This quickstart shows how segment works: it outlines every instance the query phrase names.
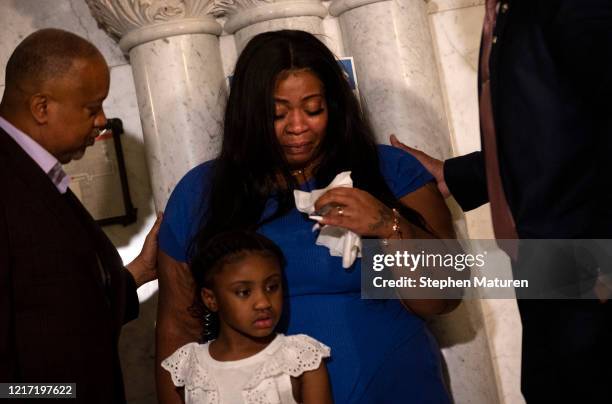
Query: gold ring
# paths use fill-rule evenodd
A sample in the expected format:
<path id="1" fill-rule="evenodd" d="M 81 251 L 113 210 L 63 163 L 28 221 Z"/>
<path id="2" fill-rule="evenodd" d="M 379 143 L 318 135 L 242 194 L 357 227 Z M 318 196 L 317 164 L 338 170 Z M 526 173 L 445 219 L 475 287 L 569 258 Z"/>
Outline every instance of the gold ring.
<path id="1" fill-rule="evenodd" d="M 343 216 L 344 213 L 343 208 L 342 206 L 338 206 L 336 207 L 337 211 L 337 212 L 339 216 Z"/>

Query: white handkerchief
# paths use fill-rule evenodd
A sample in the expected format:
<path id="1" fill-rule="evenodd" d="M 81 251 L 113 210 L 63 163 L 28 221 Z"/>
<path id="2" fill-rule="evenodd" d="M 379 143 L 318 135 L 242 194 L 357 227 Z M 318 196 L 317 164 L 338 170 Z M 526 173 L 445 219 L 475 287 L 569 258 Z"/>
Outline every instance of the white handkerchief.
<path id="1" fill-rule="evenodd" d="M 325 225 L 321 229 L 315 244 L 328 247 L 332 256 L 343 256 L 342 262 L 343 268 L 349 268 L 354 262 L 357 257 L 361 257 L 361 239 L 359 235 L 349 230 L 340 227 Z M 298 190 L 294 190 L 294 196 L 297 209 L 302 212 L 312 215 L 315 211 L 314 204 L 322 194 L 331 189 L 338 187 L 348 187 L 352 189 L 353 185 L 349 170 L 338 174 L 330 184 L 325 188 L 307 192 Z"/>

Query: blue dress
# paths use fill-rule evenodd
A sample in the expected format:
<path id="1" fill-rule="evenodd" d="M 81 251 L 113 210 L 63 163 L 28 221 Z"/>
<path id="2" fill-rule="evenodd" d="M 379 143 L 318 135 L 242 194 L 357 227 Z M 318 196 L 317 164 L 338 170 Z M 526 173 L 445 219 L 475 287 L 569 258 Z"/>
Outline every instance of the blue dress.
<path id="1" fill-rule="evenodd" d="M 314 223 L 294 208 L 285 215 L 261 227 L 259 231 L 279 245 L 286 257 L 287 298 L 284 308 L 286 327 L 280 331 L 289 335 L 303 333 L 311 336 L 331 347 L 331 358 L 327 363 L 335 403 L 450 403 L 442 378 L 438 346 L 422 320 L 406 311 L 398 300 L 362 300 L 360 296 L 361 280 L 359 258 L 349 270 L 342 269 L 341 257 L 331 257 L 327 248 L 315 245 L 317 234 L 310 231 Z M 193 168 L 177 185 L 168 202 L 159 236 L 160 248 L 168 255 L 181 262 L 186 262 L 188 243 L 197 230 L 202 207 L 203 193 L 209 185 L 211 161 Z M 401 150 L 382 145 L 378 147 L 381 172 L 392 192 L 400 199 L 433 179 L 416 159 Z M 264 212 L 264 218 L 274 211 L 277 203 L 270 198 Z"/>

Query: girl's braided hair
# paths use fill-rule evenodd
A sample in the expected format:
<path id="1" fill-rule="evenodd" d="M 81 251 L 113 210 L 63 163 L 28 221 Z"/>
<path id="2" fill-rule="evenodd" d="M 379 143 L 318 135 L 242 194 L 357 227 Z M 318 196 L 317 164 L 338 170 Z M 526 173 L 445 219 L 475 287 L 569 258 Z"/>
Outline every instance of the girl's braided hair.
<path id="1" fill-rule="evenodd" d="M 191 270 L 196 286 L 194 302 L 190 308 L 191 314 L 200 320 L 202 327 L 201 343 L 217 338 L 219 323 L 216 313 L 210 311 L 204 304 L 201 297 L 202 288 L 212 289 L 214 276 L 221 272 L 226 264 L 240 260 L 248 253 L 256 253 L 275 258 L 282 269 L 285 265 L 285 258 L 279 247 L 267 237 L 253 231 L 241 230 L 221 233 L 209 240 L 201 250 L 197 251 L 191 263 Z"/>

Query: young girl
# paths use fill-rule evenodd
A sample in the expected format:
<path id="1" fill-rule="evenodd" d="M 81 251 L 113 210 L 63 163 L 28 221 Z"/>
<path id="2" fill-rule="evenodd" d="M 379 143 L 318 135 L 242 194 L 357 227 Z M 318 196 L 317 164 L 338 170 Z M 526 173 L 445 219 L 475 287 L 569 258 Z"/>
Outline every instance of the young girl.
<path id="1" fill-rule="evenodd" d="M 203 344 L 187 343 L 162 362 L 162 367 L 170 372 L 175 386 L 184 388 L 185 403 L 332 403 L 331 395 L 326 367 L 323 359 L 330 356 L 330 348 L 307 335 L 285 336 L 274 331 L 281 316 L 283 303 L 283 275 L 284 257 L 279 248 L 267 238 L 254 232 L 238 231 L 221 234 L 211 239 L 202 251 L 196 254 L 192 263 L 192 270 L 200 298 L 193 308 L 201 312 L 204 329 L 203 340 L 210 341 Z"/>

